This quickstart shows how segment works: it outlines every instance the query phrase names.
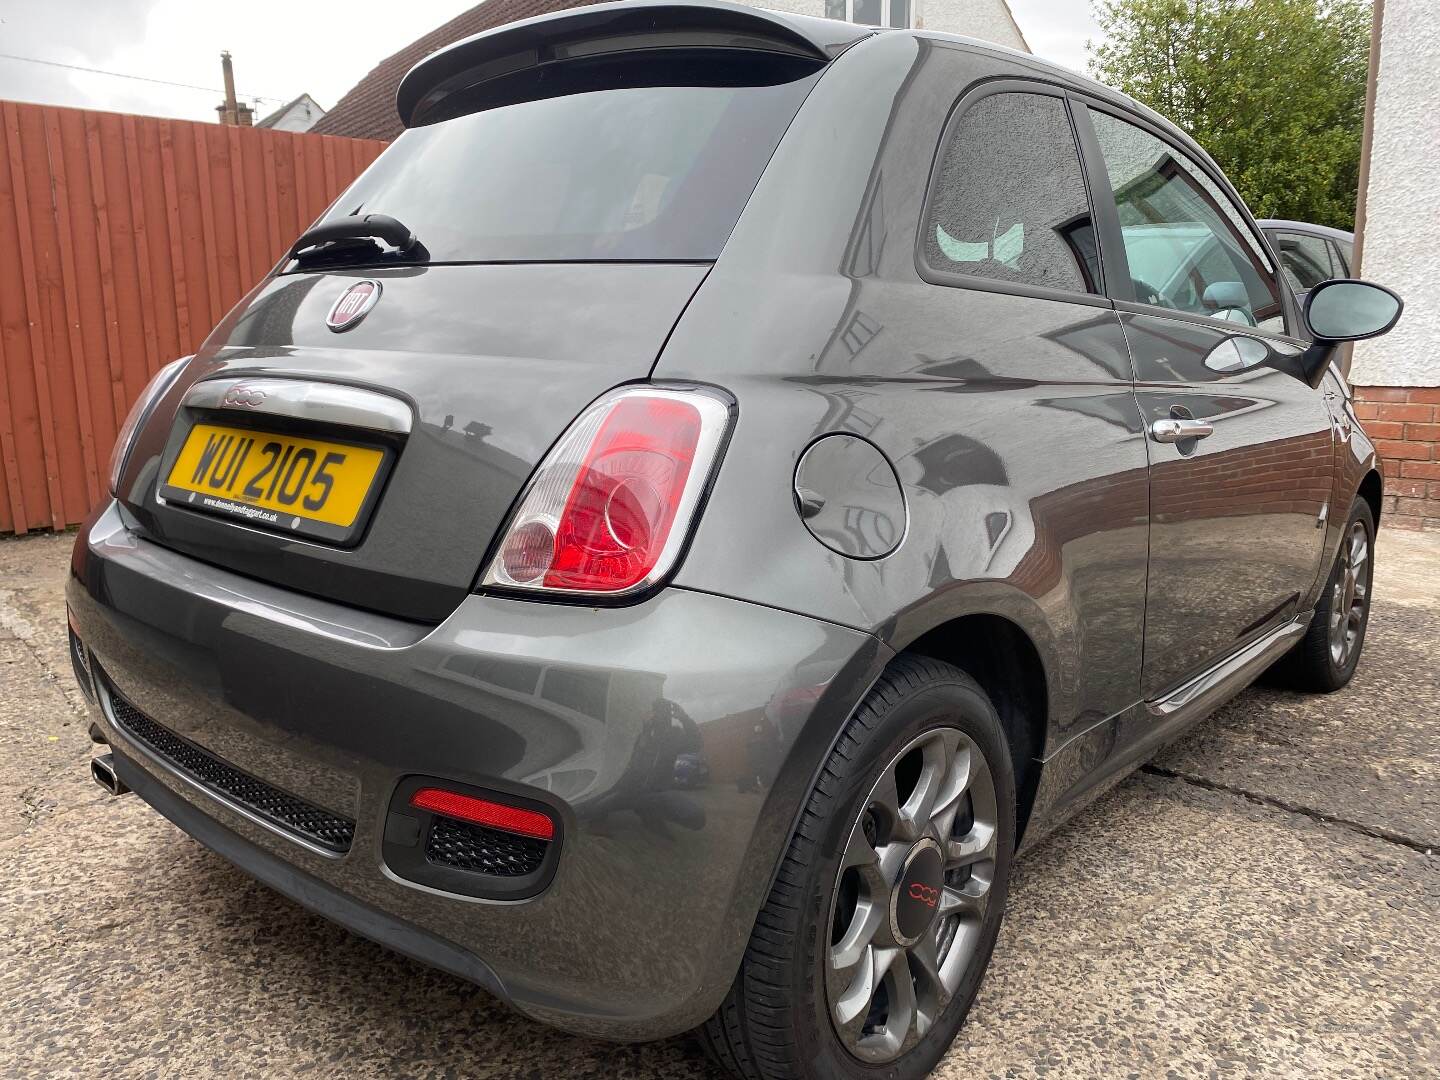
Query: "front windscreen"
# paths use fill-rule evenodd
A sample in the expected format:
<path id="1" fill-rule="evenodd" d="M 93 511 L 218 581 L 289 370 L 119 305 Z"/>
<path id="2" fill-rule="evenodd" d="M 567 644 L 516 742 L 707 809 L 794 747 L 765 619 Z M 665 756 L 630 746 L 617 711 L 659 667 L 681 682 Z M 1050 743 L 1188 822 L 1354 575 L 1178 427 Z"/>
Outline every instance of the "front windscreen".
<path id="1" fill-rule="evenodd" d="M 816 76 L 765 86 L 657 86 L 591 91 L 506 105 L 407 130 L 337 201 L 325 221 L 355 214 L 384 214 L 398 219 L 416 235 L 432 262 L 651 260 L 712 260 L 719 255 L 762 171 Z"/>

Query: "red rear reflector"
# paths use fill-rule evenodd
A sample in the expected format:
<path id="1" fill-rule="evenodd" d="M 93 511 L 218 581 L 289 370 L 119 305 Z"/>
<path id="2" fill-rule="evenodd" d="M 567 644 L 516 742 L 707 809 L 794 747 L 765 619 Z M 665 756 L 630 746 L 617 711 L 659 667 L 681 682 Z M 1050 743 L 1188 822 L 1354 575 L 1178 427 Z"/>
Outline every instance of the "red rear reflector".
<path id="1" fill-rule="evenodd" d="M 410 801 L 412 806 L 444 816 L 501 831 L 548 841 L 553 840 L 555 829 L 553 820 L 546 814 L 435 788 L 422 788 L 412 795 Z"/>

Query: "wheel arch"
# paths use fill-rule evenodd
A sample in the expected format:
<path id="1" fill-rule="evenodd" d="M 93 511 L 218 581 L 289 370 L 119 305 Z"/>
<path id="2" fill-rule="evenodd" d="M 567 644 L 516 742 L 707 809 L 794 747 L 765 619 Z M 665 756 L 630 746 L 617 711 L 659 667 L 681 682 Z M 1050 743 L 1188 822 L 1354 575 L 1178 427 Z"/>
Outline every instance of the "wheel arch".
<path id="1" fill-rule="evenodd" d="M 1370 507 L 1377 531 L 1380 523 L 1383 501 L 1383 478 L 1381 473 L 1373 467 L 1362 478 L 1358 488 L 1357 496 L 1365 500 Z"/>
<path id="2" fill-rule="evenodd" d="M 1012 761 L 1016 770 L 1016 805 L 1017 842 L 1023 838 L 1034 803 L 1040 772 L 1039 760 L 1044 752 L 1048 736 L 1050 711 L 1050 684 L 1039 648 L 1024 627 L 1008 617 L 986 611 L 957 616 L 934 626 L 902 645 L 892 644 L 896 651 L 914 653 L 949 663 L 966 672 L 980 684 L 998 712 L 1010 746 Z"/>

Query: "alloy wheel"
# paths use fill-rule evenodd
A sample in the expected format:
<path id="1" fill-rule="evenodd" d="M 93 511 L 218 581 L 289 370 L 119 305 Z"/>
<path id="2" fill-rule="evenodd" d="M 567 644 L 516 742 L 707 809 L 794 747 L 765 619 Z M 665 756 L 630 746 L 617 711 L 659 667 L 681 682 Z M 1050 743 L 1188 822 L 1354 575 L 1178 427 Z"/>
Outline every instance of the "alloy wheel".
<path id="1" fill-rule="evenodd" d="M 995 786 L 990 766 L 975 741 L 954 727 L 938 727 L 915 738 L 887 764 L 862 805 L 850 832 L 832 893 L 825 967 L 826 998 L 831 1020 L 845 1047 L 856 1057 L 871 1064 L 892 1061 L 911 1049 L 935 1024 L 957 990 L 976 952 L 995 870 L 998 834 Z"/>
<path id="2" fill-rule="evenodd" d="M 1336 668 L 1343 671 L 1352 658 L 1364 628 L 1368 605 L 1370 581 L 1370 545 L 1368 532 L 1363 521 L 1354 521 L 1339 553 L 1339 572 L 1332 588 L 1328 633 L 1331 658 Z"/>

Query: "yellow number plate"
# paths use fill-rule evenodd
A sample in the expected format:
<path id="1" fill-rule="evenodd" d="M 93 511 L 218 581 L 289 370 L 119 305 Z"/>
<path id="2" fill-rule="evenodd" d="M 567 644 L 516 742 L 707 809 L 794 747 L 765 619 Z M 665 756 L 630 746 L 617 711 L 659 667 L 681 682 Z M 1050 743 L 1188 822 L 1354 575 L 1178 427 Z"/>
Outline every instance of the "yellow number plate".
<path id="1" fill-rule="evenodd" d="M 384 450 L 209 424 L 196 424 L 190 433 L 166 480 L 167 496 L 183 503 L 281 529 L 332 536 L 350 529 L 357 521 L 384 460 Z M 303 528 L 310 523 L 319 523 L 323 528 Z"/>

